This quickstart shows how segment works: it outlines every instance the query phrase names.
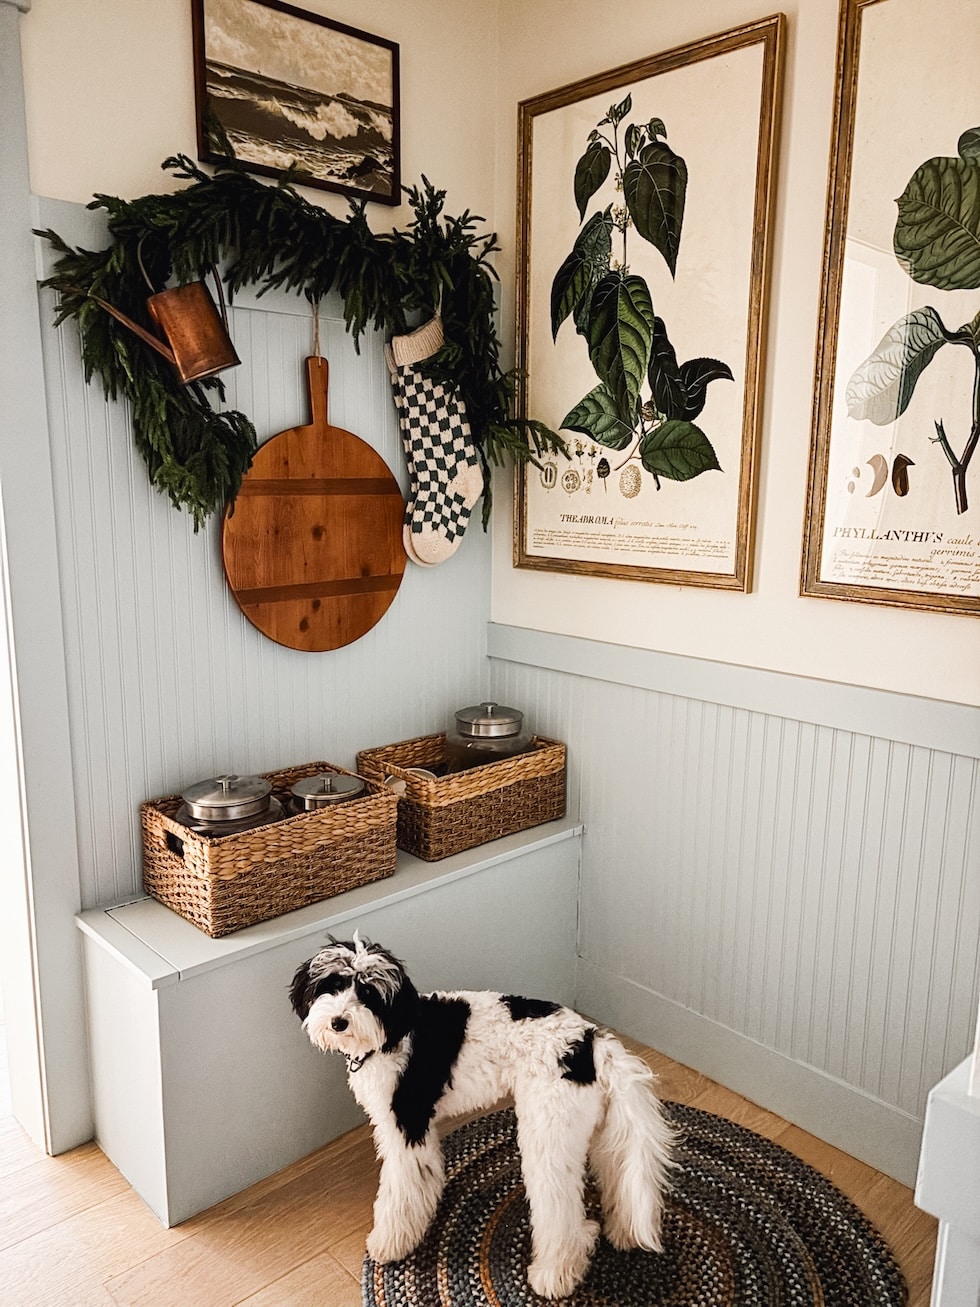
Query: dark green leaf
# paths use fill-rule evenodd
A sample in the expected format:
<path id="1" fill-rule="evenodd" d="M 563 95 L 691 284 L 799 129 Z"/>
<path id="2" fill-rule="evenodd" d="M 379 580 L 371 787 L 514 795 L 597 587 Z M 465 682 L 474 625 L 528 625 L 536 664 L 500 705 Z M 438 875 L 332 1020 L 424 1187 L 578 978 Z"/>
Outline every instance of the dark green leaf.
<path id="1" fill-rule="evenodd" d="M 915 311 L 897 321 L 881 340 L 873 353 L 853 374 L 846 388 L 847 411 L 852 418 L 869 420 L 877 425 L 887 425 L 905 411 L 912 397 L 917 380 L 946 339 L 945 330 L 937 312 L 929 306 Z"/>
<path id="2" fill-rule="evenodd" d="M 592 292 L 599 279 L 597 275 L 596 281 L 591 284 L 576 306 L 572 315 L 577 333 L 588 340 L 588 325 L 590 317 Z M 608 271 L 608 263 L 602 273 Z"/>
<path id="3" fill-rule="evenodd" d="M 666 137 L 666 126 L 660 118 L 652 118 L 647 125 L 647 132 L 652 139 L 661 136 Z"/>
<path id="4" fill-rule="evenodd" d="M 580 222 L 584 217 L 589 201 L 602 185 L 609 173 L 611 160 L 611 153 L 606 145 L 600 141 L 590 144 L 576 166 L 574 178 L 574 195 L 579 214 Z"/>
<path id="5" fill-rule="evenodd" d="M 966 131 L 960 136 L 957 147 L 958 153 L 962 159 L 976 163 L 980 161 L 980 127 L 975 127 Z"/>
<path id="6" fill-rule="evenodd" d="M 641 462 L 647 470 L 663 478 L 685 482 L 709 470 L 721 470 L 714 449 L 703 432 L 694 424 L 678 420 L 669 420 L 642 438 L 640 445 Z"/>
<path id="7" fill-rule="evenodd" d="M 625 135 L 625 146 L 627 153 L 630 158 L 635 158 L 643 140 L 643 134 L 642 129 L 633 124 L 628 124 Z"/>
<path id="8" fill-rule="evenodd" d="M 733 380 L 733 374 L 728 365 L 718 360 L 707 358 L 696 358 L 685 362 L 680 368 L 680 373 L 687 395 L 687 403 L 682 416 L 689 420 L 696 418 L 701 412 L 706 401 L 707 386 L 711 381 L 721 379 Z"/>
<path id="9" fill-rule="evenodd" d="M 664 142 L 654 141 L 644 146 L 637 159 L 628 163 L 624 171 L 624 194 L 629 212 L 638 233 L 661 252 L 673 276 L 675 272 L 682 226 L 687 182 L 687 168 L 683 159 Z"/>
<path id="10" fill-rule="evenodd" d="M 621 420 L 616 410 L 615 400 L 604 385 L 600 384 L 577 404 L 562 421 L 561 427 L 583 433 L 603 445 L 618 450 L 625 448 L 633 438 L 632 427 Z"/>
<path id="11" fill-rule="evenodd" d="M 973 159 L 937 157 L 929 160 L 916 170 L 898 201 L 898 216 L 894 236 L 894 248 L 897 257 L 913 280 L 945 290 L 980 288 L 980 163 Z"/>
<path id="12" fill-rule="evenodd" d="M 641 388 L 646 378 L 654 327 L 654 312 L 648 288 L 640 277 L 610 272 L 597 283 L 592 295 L 588 327 L 588 341 L 592 365 L 613 396 L 617 413 L 626 422 L 632 422 Z"/>
<path id="13" fill-rule="evenodd" d="M 677 361 L 674 349 L 670 342 L 662 318 L 656 317 L 654 321 L 654 332 L 648 368 L 648 379 L 656 409 L 666 418 L 684 418 L 687 404 L 687 393 Z"/>
<path id="14" fill-rule="evenodd" d="M 594 214 L 582 228 L 569 255 L 556 273 L 551 289 L 551 319 L 553 339 L 562 323 L 569 314 L 588 304 L 592 290 L 602 276 L 608 272 L 613 225 L 608 207 L 603 213 Z"/>
<path id="15" fill-rule="evenodd" d="M 608 114 L 610 121 L 614 124 L 618 124 L 631 110 L 632 106 L 631 93 L 628 93 L 624 100 L 609 109 Z"/>

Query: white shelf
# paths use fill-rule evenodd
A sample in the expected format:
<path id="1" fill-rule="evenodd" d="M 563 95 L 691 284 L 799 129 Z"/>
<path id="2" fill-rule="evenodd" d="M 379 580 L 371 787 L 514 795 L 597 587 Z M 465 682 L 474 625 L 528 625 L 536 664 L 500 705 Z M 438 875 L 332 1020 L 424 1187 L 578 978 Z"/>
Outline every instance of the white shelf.
<path id="1" fill-rule="evenodd" d="M 434 862 L 427 862 L 400 851 L 395 874 L 215 940 L 153 898 L 145 897 L 118 905 L 84 911 L 76 917 L 79 928 L 115 955 L 118 961 L 145 979 L 152 988 L 159 988 L 298 939 L 321 935 L 372 911 L 471 876 L 489 868 L 580 835 L 583 829 L 581 821 L 567 816 Z"/>

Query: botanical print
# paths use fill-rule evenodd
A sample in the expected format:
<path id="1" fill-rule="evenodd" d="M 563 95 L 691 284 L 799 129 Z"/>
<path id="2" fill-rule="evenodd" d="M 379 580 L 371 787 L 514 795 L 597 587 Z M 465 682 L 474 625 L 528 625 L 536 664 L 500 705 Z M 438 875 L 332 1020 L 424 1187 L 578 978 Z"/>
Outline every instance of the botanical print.
<path id="1" fill-rule="evenodd" d="M 913 281 L 942 290 L 974 290 L 980 287 L 980 128 L 972 128 L 959 137 L 957 157 L 934 156 L 917 169 L 897 202 L 898 214 L 894 235 L 894 248 L 897 259 Z M 935 442 L 951 467 L 955 510 L 959 515 L 968 511 L 967 472 L 980 437 L 980 312 L 957 329 L 950 330 L 935 307 L 926 305 L 900 318 L 888 331 L 869 358 L 855 371 L 846 388 L 848 415 L 887 427 L 907 410 L 920 377 L 944 345 L 959 345 L 969 350 L 973 364 L 972 411 L 966 423 L 968 433 L 959 456 L 955 451 L 942 416 L 935 420 Z M 896 453 L 892 469 L 892 486 L 900 497 L 910 493 L 909 468 L 915 465 L 912 457 Z M 871 493 L 878 493 L 886 464 L 881 454 L 875 454 L 876 481 Z"/>
<path id="2" fill-rule="evenodd" d="M 522 104 L 522 195 L 518 349 L 526 386 L 526 411 L 563 434 L 568 451 L 521 470 L 514 549 L 517 566 L 743 590 L 750 588 L 753 482 L 758 442 L 772 142 L 778 111 L 778 56 L 782 20 L 778 15 Z M 722 112 L 727 130 L 716 130 Z"/>
<path id="3" fill-rule="evenodd" d="M 976 53 L 980 46 L 980 5 L 974 0 L 842 0 L 841 76 L 827 225 L 822 332 L 818 347 L 811 478 L 804 550 L 802 593 L 950 612 L 980 612 L 980 487 L 975 483 L 980 425 L 980 127 Z"/>
<path id="4" fill-rule="evenodd" d="M 584 223 L 572 250 L 555 275 L 551 295 L 551 321 L 553 338 L 568 317 L 585 340 L 599 383 L 563 418 L 562 428 L 583 434 L 614 451 L 629 451 L 614 469 L 605 458 L 596 465 L 600 477 L 627 467 L 635 458 L 660 488 L 660 478 L 683 481 L 721 468 L 709 439 L 694 422 L 705 406 L 708 382 L 733 376 L 729 367 L 718 359 L 694 358 L 679 365 L 663 319 L 656 314 L 646 279 L 630 270 L 628 240 L 631 231 L 657 249 L 674 277 L 681 236 L 687 185 L 687 164 L 666 142 L 666 128 L 661 119 L 623 125 L 633 106 L 631 94 L 612 106 L 589 135 L 589 143 L 574 172 L 574 196 L 582 221 L 593 198 L 611 177 L 616 197 Z M 621 256 L 613 254 L 614 232 Z"/>
<path id="5" fill-rule="evenodd" d="M 308 176 L 314 184 L 329 184 L 389 200 L 395 183 L 395 92 L 391 47 L 328 25 L 287 6 L 270 6 L 258 0 L 203 0 L 205 119 L 210 154 L 229 152 L 260 170 L 278 172 L 291 167 Z"/>

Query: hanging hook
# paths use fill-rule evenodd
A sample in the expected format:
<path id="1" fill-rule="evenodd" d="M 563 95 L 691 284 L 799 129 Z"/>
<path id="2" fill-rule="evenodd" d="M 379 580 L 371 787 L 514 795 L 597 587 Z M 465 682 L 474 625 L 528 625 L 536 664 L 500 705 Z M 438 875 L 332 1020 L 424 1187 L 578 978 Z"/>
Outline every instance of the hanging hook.
<path id="1" fill-rule="evenodd" d="M 319 310 L 319 298 L 314 298 L 312 302 L 313 330 L 313 354 L 316 358 L 320 356 Z"/>
<path id="2" fill-rule="evenodd" d="M 146 270 L 142 257 L 142 246 L 149 233 L 145 232 L 139 239 L 136 249 L 136 259 L 143 276 L 152 294 L 155 293 L 155 288 Z"/>

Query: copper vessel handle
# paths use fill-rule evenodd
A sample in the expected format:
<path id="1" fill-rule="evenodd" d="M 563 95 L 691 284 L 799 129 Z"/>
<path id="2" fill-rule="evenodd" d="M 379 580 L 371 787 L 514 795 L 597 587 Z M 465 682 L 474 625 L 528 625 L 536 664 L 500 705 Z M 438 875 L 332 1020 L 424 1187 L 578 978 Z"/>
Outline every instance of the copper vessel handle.
<path id="1" fill-rule="evenodd" d="M 222 320 L 226 333 L 230 334 L 227 310 L 223 291 L 221 278 L 218 272 L 216 265 L 212 263 L 210 267 L 216 286 L 218 301 Z"/>
<path id="2" fill-rule="evenodd" d="M 143 244 L 149 233 L 144 233 L 139 239 L 136 250 L 136 258 L 140 269 L 149 289 L 151 294 L 156 293 L 155 288 L 147 272 L 143 262 L 141 253 Z"/>
<path id="3" fill-rule="evenodd" d="M 170 363 L 176 367 L 176 361 L 172 350 L 154 335 L 145 329 L 103 298 L 90 291 L 85 291 L 75 288 L 70 288 L 75 292 L 86 296 L 98 304 L 106 311 L 164 357 Z"/>

